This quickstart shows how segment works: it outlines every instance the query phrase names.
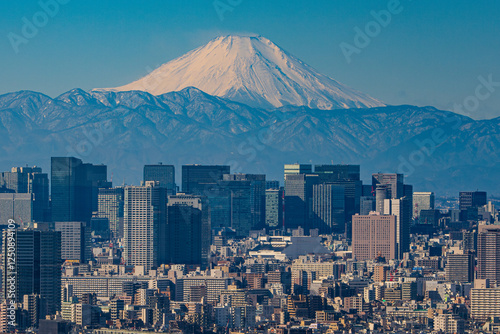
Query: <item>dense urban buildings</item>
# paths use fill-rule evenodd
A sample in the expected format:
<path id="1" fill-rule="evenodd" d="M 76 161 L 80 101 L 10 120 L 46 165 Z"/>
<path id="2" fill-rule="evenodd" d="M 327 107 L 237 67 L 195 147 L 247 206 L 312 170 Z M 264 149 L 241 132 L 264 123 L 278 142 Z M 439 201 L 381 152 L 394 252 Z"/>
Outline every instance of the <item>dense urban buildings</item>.
<path id="1" fill-rule="evenodd" d="M 313 333 L 324 334 L 354 332 L 472 332 L 478 330 L 491 334 L 500 328 L 500 313 L 496 302 L 499 287 L 500 217 L 495 200 L 488 201 L 485 192 L 461 192 L 457 198 L 443 200 L 430 191 L 413 191 L 401 174 L 375 173 L 368 184 L 363 184 L 359 165 L 311 164 L 288 164 L 284 166 L 284 187 L 277 181 L 268 181 L 265 174 L 231 173 L 228 165 L 183 165 L 181 177 L 183 193 L 176 191 L 174 165 L 144 165 L 142 185 L 113 186 L 107 179 L 107 167 L 84 162 L 73 157 L 52 158 L 51 180 L 37 167 L 18 167 L 3 173 L 0 197 L 0 224 L 3 230 L 2 249 L 2 297 L 0 301 L 0 332 L 36 330 L 40 333 L 137 333 L 141 332 L 230 333 Z M 35 194 L 29 186 L 37 176 L 40 188 L 53 189 L 41 222 L 35 218 Z M 14 328 L 8 321 L 11 314 L 17 320 Z"/>

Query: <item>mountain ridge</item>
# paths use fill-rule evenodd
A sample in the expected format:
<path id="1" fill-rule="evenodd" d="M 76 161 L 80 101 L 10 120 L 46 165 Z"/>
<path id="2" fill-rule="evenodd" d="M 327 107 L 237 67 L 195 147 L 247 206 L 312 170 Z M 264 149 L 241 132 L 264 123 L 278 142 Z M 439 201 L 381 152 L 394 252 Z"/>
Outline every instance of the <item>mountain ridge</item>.
<path id="1" fill-rule="evenodd" d="M 143 165 L 161 161 L 179 166 L 190 163 L 213 164 L 231 164 L 233 172 L 266 173 L 270 178 L 282 180 L 282 164 L 299 161 L 305 163 L 345 163 L 360 164 L 364 179 L 369 180 L 370 174 L 376 172 L 396 172 L 401 163 L 400 158 L 408 160 L 411 153 L 420 150 L 416 142 L 429 140 L 436 129 L 443 131 L 446 140 L 436 144 L 433 154 L 425 155 L 425 161 L 420 165 L 413 165 L 406 178 L 418 190 L 435 191 L 440 194 L 457 195 L 459 190 L 482 189 L 498 195 L 496 187 L 483 178 L 485 174 L 494 179 L 500 178 L 500 152 L 496 149 L 500 143 L 500 118 L 476 121 L 468 117 L 430 107 L 421 108 L 409 105 L 365 108 L 326 110 L 289 106 L 268 110 L 256 108 L 207 94 L 195 88 L 187 88 L 181 91 L 155 96 L 146 92 L 87 92 L 78 89 L 69 91 L 53 99 L 41 93 L 23 91 L 0 96 L 0 133 L 4 139 L 0 147 L 0 167 L 5 170 L 28 163 L 41 165 L 45 171 L 50 171 L 50 156 L 76 156 L 87 162 L 106 163 L 116 179 L 138 184 Z"/>

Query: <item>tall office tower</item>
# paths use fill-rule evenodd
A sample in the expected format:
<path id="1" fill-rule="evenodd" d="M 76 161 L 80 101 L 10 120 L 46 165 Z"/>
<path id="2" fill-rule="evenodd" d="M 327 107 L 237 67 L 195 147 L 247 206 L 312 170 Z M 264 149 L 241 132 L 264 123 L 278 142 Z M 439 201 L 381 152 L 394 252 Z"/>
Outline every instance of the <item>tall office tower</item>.
<path id="1" fill-rule="evenodd" d="M 19 226 L 28 227 L 33 220 L 33 211 L 34 201 L 32 193 L 0 193 L 0 225 L 7 225 L 9 219 L 14 219 Z"/>
<path id="2" fill-rule="evenodd" d="M 487 193 L 482 191 L 474 191 L 472 192 L 460 192 L 459 195 L 459 206 L 460 210 L 466 210 L 469 208 L 476 208 L 487 204 Z"/>
<path id="3" fill-rule="evenodd" d="M 363 188 L 362 183 L 360 180 L 360 165 L 315 165 L 314 173 L 319 176 L 320 183 L 331 183 L 342 186 L 344 187 L 345 199 L 345 216 L 346 222 L 351 220 L 352 215 L 360 212 L 360 197 L 362 196 Z"/>
<path id="4" fill-rule="evenodd" d="M 371 196 L 362 196 L 360 199 L 360 215 L 369 215 L 369 213 L 376 210 L 376 201 L 375 197 Z"/>
<path id="5" fill-rule="evenodd" d="M 89 192 L 91 197 L 90 201 L 92 213 L 98 211 L 98 193 L 100 188 L 111 188 L 112 186 L 111 182 L 107 181 L 107 165 L 95 165 L 88 163 L 84 163 L 83 166 L 86 179 L 86 186 L 91 188 Z"/>
<path id="6" fill-rule="evenodd" d="M 44 231 L 32 229 L 18 229 L 13 231 L 7 230 L 3 230 L 3 240 L 2 251 L 3 263 L 2 267 L 3 277 L 2 287 L 3 297 L 8 300 L 12 300 L 10 294 L 10 288 L 14 281 L 15 293 L 15 301 L 21 303 L 25 295 L 38 294 L 46 303 L 45 308 L 48 314 L 54 314 L 60 310 L 61 302 L 61 233 L 54 231 Z M 15 251 L 16 261 L 14 268 L 10 266 L 9 258 L 11 253 L 8 248 L 9 243 L 7 238 L 12 238 L 16 245 Z"/>
<path id="7" fill-rule="evenodd" d="M 36 167 L 13 167 L 10 172 L 4 172 L 0 174 L 0 186 L 6 189 L 10 189 L 17 193 L 29 193 L 33 194 L 33 220 L 38 222 L 47 221 L 50 219 L 49 203 L 49 182 L 47 173 L 42 173 L 42 168 L 34 166 Z"/>
<path id="8" fill-rule="evenodd" d="M 395 173 L 377 173 L 372 175 L 372 185 L 375 190 L 378 184 L 389 185 L 387 189 L 387 198 L 396 199 L 404 197 L 404 175 Z"/>
<path id="9" fill-rule="evenodd" d="M 312 213 L 312 203 L 313 185 L 319 183 L 319 179 L 318 175 L 310 174 L 285 174 L 285 228 L 296 228 L 301 226 L 308 230 L 309 230 Z"/>
<path id="10" fill-rule="evenodd" d="M 500 283 L 500 230 L 493 229 L 480 232 L 478 235 L 477 268 L 477 279 L 489 279 L 490 281 Z"/>
<path id="11" fill-rule="evenodd" d="M 266 178 L 265 174 L 226 174 L 222 177 L 224 181 L 250 181 L 251 212 L 252 224 L 252 228 L 261 228 L 265 226 L 265 204 Z"/>
<path id="12" fill-rule="evenodd" d="M 384 199 L 384 214 L 388 215 L 392 215 L 396 216 L 396 242 L 398 247 L 397 258 L 402 259 L 405 252 L 409 252 L 410 240 L 410 232 L 411 210 L 410 204 L 407 198 L 403 198 L 399 199 Z"/>
<path id="13" fill-rule="evenodd" d="M 404 184 L 403 187 L 403 196 L 401 197 L 405 197 L 407 200 L 409 204 L 410 210 L 414 209 L 413 208 L 413 187 L 412 185 Z M 410 213 L 410 222 L 413 216 L 411 210 Z"/>
<path id="14" fill-rule="evenodd" d="M 269 189 L 279 189 L 280 187 L 280 182 L 277 180 L 266 180 L 266 190 Z"/>
<path id="15" fill-rule="evenodd" d="M 446 274 L 446 281 L 456 282 L 469 283 L 474 281 L 474 274 L 475 258 L 472 253 L 464 252 L 464 254 L 448 254 L 446 258 L 447 258 L 447 262 L 445 270 Z"/>
<path id="16" fill-rule="evenodd" d="M 61 232 L 61 260 L 80 263 L 86 263 L 91 260 L 92 247 L 91 242 L 91 232 L 90 223 L 82 222 L 55 222 L 55 230 Z"/>
<path id="17" fill-rule="evenodd" d="M 357 215 L 353 216 L 352 225 L 352 234 L 353 256 L 355 259 L 360 261 L 374 259 L 381 256 L 388 260 L 397 258 L 397 246 L 396 237 L 397 231 L 396 220 L 396 216 L 392 215 L 382 215 L 378 213 L 373 213 L 369 215 Z"/>
<path id="18" fill-rule="evenodd" d="M 384 211 L 384 202 L 385 200 L 390 198 L 388 194 L 388 190 L 389 186 L 380 184 L 376 186 L 375 194 L 376 202 L 376 212 L 383 213 Z"/>
<path id="19" fill-rule="evenodd" d="M 100 188 L 98 195 L 98 218 L 107 218 L 109 222 L 109 228 L 112 234 L 113 238 L 119 238 L 123 237 L 123 229 L 124 207 L 124 187 L 117 187 L 113 188 Z"/>
<path id="20" fill-rule="evenodd" d="M 207 190 L 203 196 L 206 198 L 206 203 L 209 208 L 209 211 L 211 226 L 214 229 L 230 228 L 232 215 L 231 214 L 231 191 L 228 189 L 223 189 L 217 184 L 210 188 L 207 187 Z"/>
<path id="21" fill-rule="evenodd" d="M 338 185 L 325 183 L 313 185 L 312 207 L 313 219 L 312 228 L 318 228 L 321 234 L 328 234 L 334 232 L 344 233 L 345 228 L 345 187 Z"/>
<path id="22" fill-rule="evenodd" d="M 51 157 L 51 192 L 52 214 L 52 221 L 82 221 L 89 222 L 92 216 L 92 212 L 98 210 L 98 189 L 110 187 L 110 183 L 106 181 L 107 168 L 103 165 L 84 164 L 81 160 L 73 157 Z"/>
<path id="23" fill-rule="evenodd" d="M 281 228 L 283 225 L 283 209 L 284 191 L 284 187 L 273 189 L 266 189 L 266 208 L 265 212 L 266 214 L 266 218 L 265 225 L 266 223 L 266 228 L 273 229 Z"/>
<path id="24" fill-rule="evenodd" d="M 175 172 L 175 167 L 172 165 L 164 165 L 160 163 L 156 165 L 145 165 L 143 172 L 143 181 L 158 181 L 160 187 L 166 188 L 169 195 L 176 195 Z"/>
<path id="25" fill-rule="evenodd" d="M 138 265 L 144 266 L 148 271 L 162 263 L 166 263 L 167 249 L 166 236 L 167 232 L 166 215 L 166 204 L 167 200 L 166 189 L 161 187 L 157 187 L 154 181 L 147 181 L 144 186 L 125 186 L 124 191 L 124 257 L 126 264 L 135 266 Z"/>
<path id="26" fill-rule="evenodd" d="M 414 192 L 413 195 L 413 217 L 414 219 L 418 219 L 420 215 L 420 211 L 423 210 L 427 210 L 434 209 L 435 201 L 435 197 L 433 192 Z"/>
<path id="27" fill-rule="evenodd" d="M 360 181 L 360 165 L 315 165 L 314 173 L 319 175 L 321 183 L 325 183 L 339 181 L 348 181 L 346 180 L 355 181 Z"/>
<path id="28" fill-rule="evenodd" d="M 226 165 L 182 165 L 182 191 L 187 194 L 205 195 L 206 191 L 211 192 L 214 186 L 216 186 L 218 182 L 222 180 L 224 174 L 230 174 L 230 166 Z"/>
<path id="29" fill-rule="evenodd" d="M 227 194 L 230 201 L 230 227 L 236 231 L 237 236 L 247 237 L 254 226 L 252 224 L 251 205 L 252 201 L 251 196 L 251 181 L 225 181 L 219 181 L 219 186 L 221 191 Z"/>
<path id="30" fill-rule="evenodd" d="M 203 242 L 202 233 L 206 233 L 203 229 L 202 199 L 200 197 L 191 195 L 168 196 L 167 215 L 167 241 L 168 245 L 167 256 L 167 263 L 174 264 L 195 264 L 199 265 L 206 261 L 202 258 L 203 252 L 206 257 L 208 254 L 206 249 L 207 243 Z"/>
<path id="31" fill-rule="evenodd" d="M 312 174 L 312 165 L 310 164 L 300 164 L 297 163 L 293 164 L 285 164 L 284 167 L 284 176 L 288 175 L 307 174 Z"/>

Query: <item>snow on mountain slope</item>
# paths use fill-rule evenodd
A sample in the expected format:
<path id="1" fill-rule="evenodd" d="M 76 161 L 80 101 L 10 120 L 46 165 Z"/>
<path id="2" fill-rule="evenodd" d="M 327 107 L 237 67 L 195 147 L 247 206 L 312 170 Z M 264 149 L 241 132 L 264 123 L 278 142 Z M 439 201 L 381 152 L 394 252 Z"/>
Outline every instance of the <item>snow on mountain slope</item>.
<path id="1" fill-rule="evenodd" d="M 102 90 L 123 91 L 139 90 L 159 95 L 192 86 L 210 94 L 250 105 L 267 109 L 286 105 L 307 106 L 311 108 L 326 109 L 373 107 L 384 106 L 382 102 L 344 85 L 320 73 L 280 48 L 268 39 L 260 37 L 224 36 L 219 37 L 200 47 L 159 67 L 148 75 L 134 82 L 120 87 L 104 89 Z"/>

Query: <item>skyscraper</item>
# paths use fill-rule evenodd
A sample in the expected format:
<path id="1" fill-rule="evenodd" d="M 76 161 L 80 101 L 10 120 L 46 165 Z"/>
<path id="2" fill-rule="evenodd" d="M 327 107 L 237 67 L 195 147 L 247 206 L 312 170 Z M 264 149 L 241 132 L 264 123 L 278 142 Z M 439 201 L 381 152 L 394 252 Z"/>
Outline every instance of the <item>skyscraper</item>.
<path id="1" fill-rule="evenodd" d="M 352 225 L 352 234 L 353 256 L 355 259 L 360 261 L 374 259 L 381 256 L 388 260 L 397 258 L 396 225 L 396 217 L 393 215 L 382 215 L 378 213 L 367 215 L 357 215 L 353 216 Z"/>
<path id="2" fill-rule="evenodd" d="M 52 213 L 52 221 L 82 221 L 89 222 L 93 211 L 98 211 L 98 188 L 106 188 L 110 186 L 106 179 L 107 167 L 102 165 L 83 164 L 81 160 L 73 157 L 51 157 L 51 191 Z"/>
<path id="3" fill-rule="evenodd" d="M 48 314 L 54 314 L 60 309 L 61 301 L 61 236 L 60 232 L 52 231 L 44 231 L 32 229 L 18 229 L 11 232 L 10 230 L 4 230 L 3 235 L 3 293 L 5 299 L 10 299 L 8 286 L 13 286 L 9 283 L 15 282 L 15 302 L 22 302 L 25 295 L 39 294 L 46 303 L 45 308 Z M 9 266 L 8 255 L 8 243 L 6 238 L 12 237 L 16 245 L 16 258 L 15 269 Z"/>
<path id="4" fill-rule="evenodd" d="M 384 204 L 385 200 L 390 198 L 388 189 L 390 185 L 382 184 L 378 184 L 375 188 L 376 208 L 376 212 L 383 213 L 384 211 Z"/>
<path id="5" fill-rule="evenodd" d="M 318 175 L 310 174 L 285 174 L 285 228 L 296 228 L 301 226 L 309 230 L 310 219 L 312 216 L 312 203 L 313 185 L 319 183 L 319 179 Z"/>
<path id="6" fill-rule="evenodd" d="M 33 213 L 34 201 L 32 193 L 0 193 L 0 225 L 7 225 L 9 219 L 14 219 L 16 222 L 24 227 L 28 227 L 33 220 Z"/>
<path id="7" fill-rule="evenodd" d="M 387 198 L 397 199 L 404 197 L 404 175 L 395 173 L 377 173 L 372 175 L 372 186 L 375 190 L 379 184 L 388 185 L 387 192 Z"/>
<path id="8" fill-rule="evenodd" d="M 477 279 L 489 279 L 490 281 L 500 283 L 500 230 L 496 229 L 488 230 L 487 228 L 485 231 L 481 231 L 478 235 L 477 268 Z"/>
<path id="9" fill-rule="evenodd" d="M 250 181 L 250 191 L 252 228 L 260 228 L 264 227 L 265 223 L 265 212 L 266 200 L 265 196 L 266 186 L 266 176 L 263 174 L 226 174 L 222 177 L 224 181 Z"/>
<path id="10" fill-rule="evenodd" d="M 469 283 L 474 281 L 474 274 L 475 258 L 473 254 L 468 252 L 461 254 L 448 254 L 446 258 L 447 262 L 445 270 L 446 270 L 446 280 L 452 282 L 456 282 Z"/>
<path id="11" fill-rule="evenodd" d="M 225 180 L 218 183 L 222 193 L 226 193 L 230 201 L 230 227 L 235 230 L 238 236 L 246 237 L 249 235 L 249 231 L 254 228 L 251 214 L 252 210 L 251 185 L 251 181 L 227 181 Z"/>
<path id="12" fill-rule="evenodd" d="M 158 181 L 160 187 L 166 188 L 169 195 L 175 195 L 176 191 L 175 176 L 175 167 L 172 165 L 164 165 L 160 163 L 156 165 L 145 165 L 143 172 L 143 181 Z"/>
<path id="13" fill-rule="evenodd" d="M 107 218 L 109 222 L 109 227 L 113 237 L 118 238 L 123 237 L 123 228 L 124 206 L 124 187 L 116 187 L 114 188 L 100 188 L 98 195 L 98 217 L 103 218 Z"/>
<path id="14" fill-rule="evenodd" d="M 318 228 L 320 233 L 326 234 L 334 232 L 338 232 L 343 233 L 345 228 L 345 189 L 343 186 L 329 183 L 313 184 L 312 208 L 313 218 L 312 228 Z"/>
<path id="15" fill-rule="evenodd" d="M 202 253 L 207 253 L 207 251 L 203 252 L 202 249 L 207 247 L 207 243 L 203 241 L 202 232 L 207 233 L 207 231 L 203 231 L 202 199 L 197 196 L 180 194 L 176 196 L 169 196 L 167 208 L 167 220 L 168 224 L 167 233 L 167 241 L 168 245 L 167 256 L 167 263 L 176 264 L 202 264 Z M 210 237 L 205 234 L 205 238 Z"/>
<path id="16" fill-rule="evenodd" d="M 314 173 L 319 175 L 321 183 L 326 183 L 338 181 L 360 181 L 360 165 L 331 165 L 315 165 Z"/>
<path id="17" fill-rule="evenodd" d="M 397 255 L 396 253 L 398 259 L 402 259 L 405 252 L 409 252 L 410 240 L 410 231 L 411 209 L 410 204 L 407 198 L 404 197 L 400 199 L 384 199 L 384 215 L 392 215 L 396 216 L 396 231 Z"/>
<path id="18" fill-rule="evenodd" d="M 305 174 L 311 174 L 312 172 L 312 165 L 310 164 L 300 164 L 296 163 L 294 164 L 285 164 L 284 167 L 284 176 L 288 175 Z"/>
<path id="19" fill-rule="evenodd" d="M 281 188 L 271 189 L 266 189 L 266 209 L 265 211 L 266 215 L 266 219 L 265 223 L 267 228 L 272 229 L 281 228 L 283 225 L 283 205 L 284 189 L 282 186 Z"/>
<path id="20" fill-rule="evenodd" d="M 414 192 L 413 195 L 413 217 L 414 219 L 418 219 L 420 215 L 420 211 L 423 210 L 427 210 L 434 209 L 435 201 L 435 197 L 433 192 Z"/>
<path id="21" fill-rule="evenodd" d="M 459 195 L 459 206 L 460 210 L 466 210 L 470 208 L 476 208 L 487 204 L 487 193 L 482 191 L 468 191 L 466 192 L 460 192 Z"/>
<path id="22" fill-rule="evenodd" d="M 360 199 L 360 215 L 369 215 L 369 213 L 376 210 L 376 201 L 375 197 L 371 196 L 362 196 Z"/>
<path id="23" fill-rule="evenodd" d="M 157 266 L 161 263 L 166 263 L 167 246 L 166 239 L 167 228 L 166 223 L 166 205 L 167 197 L 165 188 L 155 186 L 155 181 L 147 181 L 144 186 L 126 186 L 124 189 L 124 256 L 126 264 L 135 266 L 138 265 L 144 266 L 148 270 Z"/>
<path id="24" fill-rule="evenodd" d="M 50 219 L 49 202 L 49 181 L 47 173 L 42 173 L 42 168 L 34 166 L 36 167 L 13 167 L 10 172 L 3 172 L 0 176 L 0 187 L 13 190 L 16 193 L 28 193 L 33 194 L 33 220 L 39 222 L 47 221 Z"/>
<path id="25" fill-rule="evenodd" d="M 61 232 L 61 259 L 81 263 L 85 263 L 91 260 L 91 252 L 92 252 L 90 223 L 82 222 L 55 222 L 55 230 Z"/>
<path id="26" fill-rule="evenodd" d="M 224 174 L 230 174 L 230 166 L 226 165 L 182 165 L 182 191 L 187 194 L 205 195 L 205 191 L 210 191 L 218 182 L 222 180 Z"/>

